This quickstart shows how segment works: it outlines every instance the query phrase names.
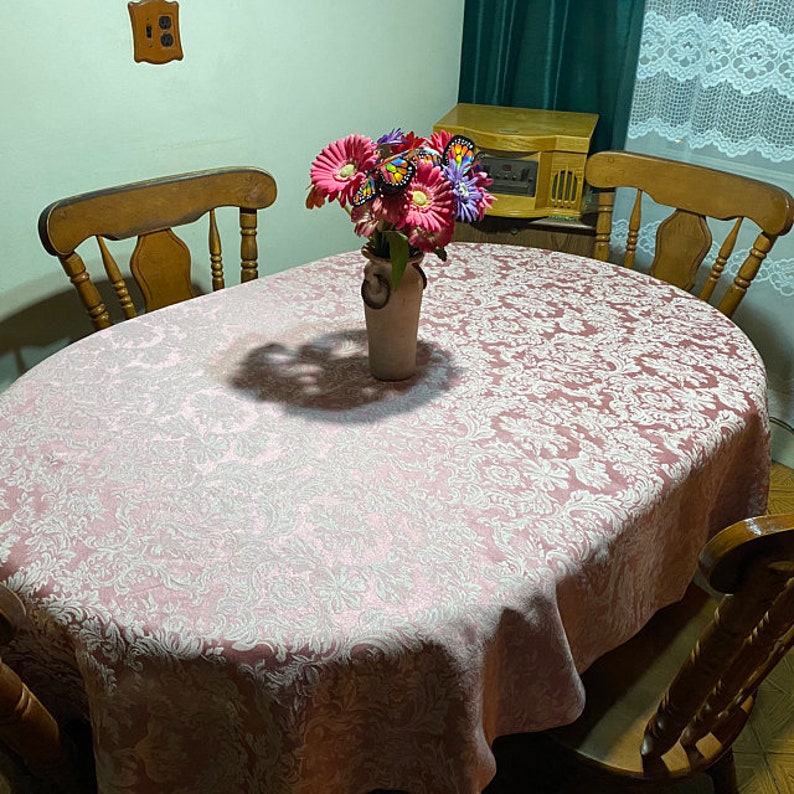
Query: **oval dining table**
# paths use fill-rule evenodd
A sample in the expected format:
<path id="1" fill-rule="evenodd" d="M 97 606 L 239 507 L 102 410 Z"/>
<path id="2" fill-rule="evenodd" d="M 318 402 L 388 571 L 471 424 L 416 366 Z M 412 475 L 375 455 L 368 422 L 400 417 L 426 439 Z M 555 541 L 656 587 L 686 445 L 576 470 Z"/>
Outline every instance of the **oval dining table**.
<path id="1" fill-rule="evenodd" d="M 646 275 L 575 255 L 512 246 L 452 243 L 445 264 L 428 256 L 416 375 L 406 382 L 379 382 L 368 373 L 360 284 L 364 261 L 359 251 L 337 255 L 153 312 L 94 334 L 44 360 L 0 395 L 0 578 L 22 597 L 31 618 L 6 656 L 60 718 L 91 718 L 99 792 L 238 792 L 359 794 L 382 788 L 429 794 L 479 793 L 496 774 L 491 742 L 501 735 L 542 730 L 574 721 L 584 705 L 580 674 L 592 661 L 633 635 L 656 610 L 682 597 L 706 538 L 727 524 L 764 511 L 770 464 L 765 368 L 745 333 L 707 303 Z"/>

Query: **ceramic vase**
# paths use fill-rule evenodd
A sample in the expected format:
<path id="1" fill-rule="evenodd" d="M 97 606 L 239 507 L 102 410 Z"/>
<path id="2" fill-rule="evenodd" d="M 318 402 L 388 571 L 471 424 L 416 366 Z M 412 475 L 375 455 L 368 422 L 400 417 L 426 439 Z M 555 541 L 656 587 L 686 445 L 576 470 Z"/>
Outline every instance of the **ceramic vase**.
<path id="1" fill-rule="evenodd" d="M 364 306 L 368 343 L 368 355 L 370 372 L 377 379 L 385 381 L 397 381 L 410 378 L 416 370 L 417 337 L 423 290 L 427 282 L 420 266 L 424 255 L 420 254 L 409 259 L 397 290 L 392 289 L 392 267 L 390 259 L 376 256 L 365 246 L 361 251 L 367 260 L 361 291 Z"/>

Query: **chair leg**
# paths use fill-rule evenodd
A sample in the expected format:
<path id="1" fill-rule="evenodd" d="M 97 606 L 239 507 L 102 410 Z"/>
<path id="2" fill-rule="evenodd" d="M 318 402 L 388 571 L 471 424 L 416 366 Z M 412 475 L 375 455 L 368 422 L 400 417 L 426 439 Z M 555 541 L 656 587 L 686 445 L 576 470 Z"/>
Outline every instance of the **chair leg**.
<path id="1" fill-rule="evenodd" d="M 735 765 L 732 751 L 729 749 L 721 758 L 706 771 L 713 784 L 714 794 L 738 794 L 738 786 Z"/>
<path id="2" fill-rule="evenodd" d="M 51 782 L 58 788 L 64 783 L 74 780 L 74 758 L 71 741 L 62 734 L 54 718 L 17 675 L 0 660 L 0 741 L 17 755 L 34 776 Z"/>

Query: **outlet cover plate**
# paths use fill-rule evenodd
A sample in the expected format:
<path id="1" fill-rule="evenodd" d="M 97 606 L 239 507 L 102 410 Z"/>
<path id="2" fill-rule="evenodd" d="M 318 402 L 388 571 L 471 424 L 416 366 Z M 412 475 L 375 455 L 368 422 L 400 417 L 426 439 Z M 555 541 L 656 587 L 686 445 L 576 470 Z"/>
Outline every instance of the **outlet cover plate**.
<path id="1" fill-rule="evenodd" d="M 132 25 L 134 49 L 134 61 L 139 62 L 145 61 L 156 64 L 166 63 L 173 60 L 181 60 L 183 55 L 179 30 L 179 11 L 178 2 L 166 0 L 139 0 L 139 2 L 128 2 L 128 8 Z"/>

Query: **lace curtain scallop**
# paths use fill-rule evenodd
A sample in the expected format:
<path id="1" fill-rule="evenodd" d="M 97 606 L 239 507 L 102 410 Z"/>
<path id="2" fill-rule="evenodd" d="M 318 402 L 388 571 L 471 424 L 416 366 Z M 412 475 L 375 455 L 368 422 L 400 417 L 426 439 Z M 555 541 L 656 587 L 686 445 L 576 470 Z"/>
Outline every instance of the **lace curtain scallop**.
<path id="1" fill-rule="evenodd" d="M 684 140 L 695 150 L 711 145 L 731 158 L 758 153 L 770 163 L 790 162 L 794 156 L 794 4 L 791 0 L 757 0 L 753 3 L 728 0 L 647 0 L 628 135 L 634 139 L 653 132 L 668 140 Z"/>
<path id="2" fill-rule="evenodd" d="M 794 194 L 794 0 L 646 0 L 637 72 L 625 148 L 731 171 L 776 184 Z M 734 318 L 757 346 L 769 372 L 771 415 L 794 427 L 794 326 L 790 319 L 794 294 L 794 231 L 778 240 Z M 619 247 L 625 239 L 630 197 L 618 195 L 613 233 L 614 244 Z M 640 267 L 649 264 L 658 220 L 645 229 L 639 241 Z M 742 259 L 738 257 L 728 263 L 723 279 L 732 279 Z M 644 217 L 653 219 L 653 207 L 646 208 Z M 756 230 L 744 231 L 750 241 Z"/>

